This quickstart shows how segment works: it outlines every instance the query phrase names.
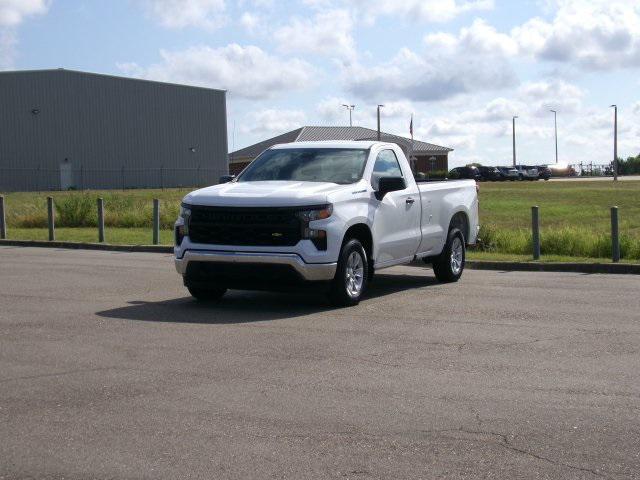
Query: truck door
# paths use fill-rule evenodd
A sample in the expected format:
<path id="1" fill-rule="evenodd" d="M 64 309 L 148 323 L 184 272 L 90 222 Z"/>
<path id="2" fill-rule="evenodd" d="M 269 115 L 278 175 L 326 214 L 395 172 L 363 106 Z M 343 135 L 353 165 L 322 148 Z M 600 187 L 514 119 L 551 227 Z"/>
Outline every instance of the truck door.
<path id="1" fill-rule="evenodd" d="M 376 210 L 372 228 L 374 237 L 378 245 L 375 261 L 378 265 L 390 264 L 414 256 L 421 240 L 420 223 L 421 206 L 420 193 L 414 180 L 405 177 L 411 172 L 403 172 L 394 151 L 390 149 L 386 149 L 379 152 L 375 161 L 371 179 L 373 190 L 378 191 L 378 182 L 381 177 L 404 177 L 407 187 L 403 190 L 390 192 L 380 201 L 374 198 Z"/>

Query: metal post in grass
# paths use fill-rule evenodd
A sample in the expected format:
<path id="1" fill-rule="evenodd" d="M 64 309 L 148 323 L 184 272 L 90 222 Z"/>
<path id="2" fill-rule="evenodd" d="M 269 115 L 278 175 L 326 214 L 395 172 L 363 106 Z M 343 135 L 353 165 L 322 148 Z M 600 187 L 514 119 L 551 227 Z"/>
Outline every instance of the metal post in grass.
<path id="1" fill-rule="evenodd" d="M 98 237 L 99 243 L 104 243 L 105 239 L 104 224 L 104 202 L 102 198 L 97 198 L 98 220 Z"/>
<path id="2" fill-rule="evenodd" d="M 0 239 L 6 239 L 6 226 L 4 200 L 4 196 L 0 195 Z"/>
<path id="3" fill-rule="evenodd" d="M 159 199 L 153 199 L 153 244 L 158 246 L 159 242 L 160 218 Z"/>
<path id="4" fill-rule="evenodd" d="M 614 205 L 611 209 L 611 228 L 612 250 L 612 262 L 619 262 L 620 258 L 620 243 L 619 234 L 618 211 L 618 207 Z"/>
<path id="5" fill-rule="evenodd" d="M 540 236 L 539 213 L 539 206 L 531 206 L 532 214 L 532 229 L 533 251 L 533 260 L 539 260 L 541 251 L 540 244 Z"/>
<path id="6" fill-rule="evenodd" d="M 53 197 L 49 196 L 47 199 L 47 203 L 48 225 L 48 233 L 49 241 L 55 241 L 55 223 L 54 206 Z"/>

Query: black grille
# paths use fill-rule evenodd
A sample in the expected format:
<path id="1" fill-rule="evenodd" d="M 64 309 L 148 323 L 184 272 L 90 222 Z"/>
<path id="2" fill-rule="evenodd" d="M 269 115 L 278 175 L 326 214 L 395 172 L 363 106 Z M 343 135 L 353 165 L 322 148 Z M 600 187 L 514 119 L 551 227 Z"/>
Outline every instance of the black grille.
<path id="1" fill-rule="evenodd" d="M 249 246 L 295 246 L 301 238 L 302 230 L 302 222 L 297 215 L 301 208 L 253 208 L 192 206 L 189 224 L 189 235 L 192 242 L 207 244 Z"/>

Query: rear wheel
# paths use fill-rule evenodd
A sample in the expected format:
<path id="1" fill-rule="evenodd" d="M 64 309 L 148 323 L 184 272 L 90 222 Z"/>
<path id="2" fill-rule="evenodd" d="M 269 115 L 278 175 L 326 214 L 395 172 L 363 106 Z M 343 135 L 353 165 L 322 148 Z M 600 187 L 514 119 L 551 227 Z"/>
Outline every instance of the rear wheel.
<path id="1" fill-rule="evenodd" d="M 329 295 L 334 305 L 341 306 L 350 306 L 358 304 L 366 288 L 369 275 L 369 266 L 366 253 L 361 243 L 356 239 L 350 239 L 342 247 L 335 276 L 330 289 Z"/>
<path id="2" fill-rule="evenodd" d="M 442 252 L 433 262 L 433 268 L 436 278 L 442 282 L 454 282 L 458 281 L 462 274 L 465 264 L 465 241 L 464 236 L 458 228 L 451 228 L 444 248 Z"/>
<path id="3" fill-rule="evenodd" d="M 187 285 L 187 289 L 192 296 L 199 301 L 213 301 L 218 300 L 227 292 L 227 288 L 218 286 L 206 287 L 196 287 Z"/>

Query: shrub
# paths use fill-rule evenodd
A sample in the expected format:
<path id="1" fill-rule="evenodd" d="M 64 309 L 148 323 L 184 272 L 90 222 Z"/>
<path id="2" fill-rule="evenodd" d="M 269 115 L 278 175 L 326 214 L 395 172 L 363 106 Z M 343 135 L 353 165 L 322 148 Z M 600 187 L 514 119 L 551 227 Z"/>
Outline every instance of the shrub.
<path id="1" fill-rule="evenodd" d="M 62 227 L 88 227 L 97 225 L 97 211 L 95 205 L 95 199 L 89 195 L 83 194 L 74 194 L 72 195 L 58 197 L 54 203 L 57 215 L 56 224 Z"/>

